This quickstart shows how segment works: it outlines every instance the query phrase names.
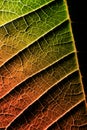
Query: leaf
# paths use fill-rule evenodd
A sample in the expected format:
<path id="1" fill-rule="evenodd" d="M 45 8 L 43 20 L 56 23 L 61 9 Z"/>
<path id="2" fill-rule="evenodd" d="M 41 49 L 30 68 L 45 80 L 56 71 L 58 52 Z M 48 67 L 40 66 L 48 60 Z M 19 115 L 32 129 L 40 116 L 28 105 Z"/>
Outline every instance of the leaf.
<path id="1" fill-rule="evenodd" d="M 20 1 L 16 0 L 12 1 L 12 0 L 5 1 L 1 0 L 0 9 L 1 14 L 0 15 L 0 61 L 0 129 L 15 130 L 32 130 L 57 129 L 61 130 L 62 129 L 75 129 L 79 128 L 78 124 L 81 122 L 83 123 L 82 119 L 84 119 L 85 124 L 87 123 L 86 118 L 86 111 L 84 112 L 82 111 L 86 109 L 85 103 L 81 106 L 82 102 L 85 102 L 85 98 L 84 89 L 82 84 L 80 71 L 77 58 L 77 54 L 71 28 L 71 24 L 68 13 L 66 1 L 60 0 L 56 1 L 52 0 L 22 0 Z M 81 120 L 76 125 L 72 124 L 72 119 L 77 120 L 77 114 L 81 115 Z M 77 108 L 81 109 L 78 112 Z"/>
<path id="2" fill-rule="evenodd" d="M 84 108 L 85 104 L 83 101 L 82 103 L 77 106 L 75 106 L 77 107 L 68 113 L 62 118 L 55 123 L 54 122 L 53 126 L 49 127 L 49 129 L 47 130 L 62 130 L 60 129 L 65 130 L 78 130 L 78 129 L 82 130 L 86 130 L 87 128 L 87 112 L 85 106 Z"/>
<path id="3" fill-rule="evenodd" d="M 55 0 L 43 0 L 37 1 L 39 0 L 32 0 L 34 1 L 30 0 L 4 0 L 6 1 L 0 0 L 0 19 L 1 17 L 0 24 L 1 26 L 20 17 L 22 17 L 27 14 L 32 12 L 50 3 L 53 1 Z"/>

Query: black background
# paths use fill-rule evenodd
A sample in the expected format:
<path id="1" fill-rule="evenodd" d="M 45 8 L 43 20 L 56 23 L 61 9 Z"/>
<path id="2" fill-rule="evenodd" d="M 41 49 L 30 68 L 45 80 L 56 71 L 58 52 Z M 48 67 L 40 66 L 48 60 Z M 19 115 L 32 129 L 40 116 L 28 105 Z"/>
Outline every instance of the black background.
<path id="1" fill-rule="evenodd" d="M 72 29 L 74 37 L 77 50 L 78 57 L 80 70 L 81 71 L 83 83 L 85 90 L 86 96 L 87 94 L 87 7 L 86 0 L 67 0 L 68 7 L 70 15 L 72 25 Z"/>

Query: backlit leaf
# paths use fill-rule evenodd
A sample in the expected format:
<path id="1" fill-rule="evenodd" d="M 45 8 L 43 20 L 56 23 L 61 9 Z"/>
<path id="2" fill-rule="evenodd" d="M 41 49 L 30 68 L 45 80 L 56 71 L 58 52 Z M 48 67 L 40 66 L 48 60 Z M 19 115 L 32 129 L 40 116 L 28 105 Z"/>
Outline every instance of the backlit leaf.
<path id="1" fill-rule="evenodd" d="M 71 22 L 69 18 L 69 15 L 66 1 L 62 0 L 0 0 L 0 130 L 4 129 L 9 130 L 62 130 L 74 130 L 83 129 L 87 128 L 86 112 L 85 99 L 84 89 L 82 83 L 77 57 L 77 53 L 72 32 L 71 26 Z"/>

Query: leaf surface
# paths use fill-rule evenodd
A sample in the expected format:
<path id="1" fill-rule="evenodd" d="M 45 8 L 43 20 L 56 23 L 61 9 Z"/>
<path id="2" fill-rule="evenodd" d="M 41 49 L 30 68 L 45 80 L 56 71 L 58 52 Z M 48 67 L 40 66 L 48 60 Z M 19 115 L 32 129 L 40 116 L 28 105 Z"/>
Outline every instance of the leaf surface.
<path id="1" fill-rule="evenodd" d="M 72 32 L 71 28 L 71 24 L 68 13 L 66 1 L 60 0 L 56 1 L 52 0 L 12 0 L 4 0 L 6 1 L 1 0 L 0 3 L 0 129 L 13 130 L 43 130 L 50 129 L 69 130 L 80 129 L 77 126 L 80 122 L 74 125 L 71 120 L 77 120 L 77 112 L 81 118 L 81 123 L 83 117 L 85 124 L 87 123 L 86 118 L 86 112 L 82 111 L 86 109 L 85 102 L 82 108 L 81 103 L 85 101 L 85 97 L 84 90 L 81 79 L 81 76 L 78 63 L 76 50 Z M 77 111 L 79 106 L 79 112 Z"/>

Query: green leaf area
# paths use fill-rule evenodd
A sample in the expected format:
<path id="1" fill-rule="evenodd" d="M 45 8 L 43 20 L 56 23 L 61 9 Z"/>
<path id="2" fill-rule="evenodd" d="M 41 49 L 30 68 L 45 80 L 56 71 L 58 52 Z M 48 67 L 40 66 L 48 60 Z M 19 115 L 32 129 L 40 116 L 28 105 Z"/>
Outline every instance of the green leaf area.
<path id="1" fill-rule="evenodd" d="M 71 26 L 71 22 L 69 16 L 68 9 L 66 1 L 62 0 L 0 0 L 0 130 L 87 130 L 87 117 L 84 88 L 83 86 L 77 58 L 77 53 L 73 36 Z"/>

